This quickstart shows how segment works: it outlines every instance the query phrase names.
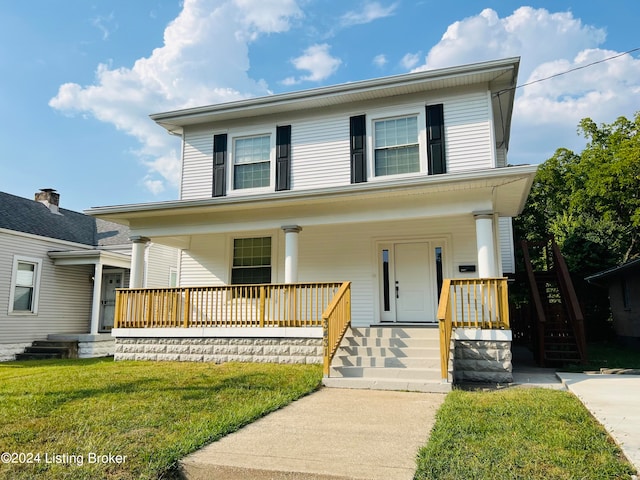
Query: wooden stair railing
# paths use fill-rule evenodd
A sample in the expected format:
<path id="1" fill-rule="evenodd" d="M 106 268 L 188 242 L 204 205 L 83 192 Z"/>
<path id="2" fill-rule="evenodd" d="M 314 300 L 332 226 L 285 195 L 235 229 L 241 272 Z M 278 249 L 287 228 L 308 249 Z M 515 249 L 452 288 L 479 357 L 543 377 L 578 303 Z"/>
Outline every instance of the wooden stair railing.
<path id="1" fill-rule="evenodd" d="M 351 323 L 351 282 L 344 282 L 336 293 L 333 299 L 322 314 L 323 338 L 323 375 L 328 378 L 330 371 L 331 362 L 341 342 L 344 335 Z"/>
<path id="2" fill-rule="evenodd" d="M 537 352 L 538 362 L 543 366 L 567 362 L 575 362 L 586 363 L 586 343 L 584 327 L 584 320 L 568 269 L 558 246 L 554 241 L 543 244 L 533 244 L 544 248 L 546 270 L 540 271 L 534 271 L 529 251 L 530 244 L 526 241 L 521 242 L 527 280 L 535 313 L 534 317 L 537 342 Z"/>

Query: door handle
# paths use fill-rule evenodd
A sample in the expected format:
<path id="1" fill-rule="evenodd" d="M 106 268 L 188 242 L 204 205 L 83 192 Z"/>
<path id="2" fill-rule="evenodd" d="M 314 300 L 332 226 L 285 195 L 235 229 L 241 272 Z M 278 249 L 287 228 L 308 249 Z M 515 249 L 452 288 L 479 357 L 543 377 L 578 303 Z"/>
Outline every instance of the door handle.
<path id="1" fill-rule="evenodd" d="M 396 299 L 400 298 L 399 297 L 399 282 L 397 281 L 395 281 L 395 287 Z"/>

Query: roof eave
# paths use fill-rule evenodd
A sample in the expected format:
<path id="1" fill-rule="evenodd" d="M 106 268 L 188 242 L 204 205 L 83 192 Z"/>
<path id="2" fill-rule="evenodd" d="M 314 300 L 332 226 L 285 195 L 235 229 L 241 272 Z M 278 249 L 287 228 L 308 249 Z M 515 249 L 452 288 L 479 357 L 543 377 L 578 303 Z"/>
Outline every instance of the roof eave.
<path id="1" fill-rule="evenodd" d="M 357 95 L 374 92 L 380 95 L 393 94 L 394 90 L 418 85 L 425 90 L 429 90 L 438 82 L 474 75 L 500 73 L 496 78 L 500 77 L 505 73 L 512 72 L 508 79 L 501 80 L 494 91 L 509 94 L 508 105 L 513 105 L 513 93 L 519 65 L 519 57 L 510 58 L 434 70 L 430 70 L 312 89 L 260 97 L 160 113 L 152 114 L 150 118 L 173 134 L 181 134 L 184 126 L 197 123 L 214 121 L 219 118 L 254 116 L 314 107 L 321 101 L 330 100 L 336 104 L 352 103 Z"/>

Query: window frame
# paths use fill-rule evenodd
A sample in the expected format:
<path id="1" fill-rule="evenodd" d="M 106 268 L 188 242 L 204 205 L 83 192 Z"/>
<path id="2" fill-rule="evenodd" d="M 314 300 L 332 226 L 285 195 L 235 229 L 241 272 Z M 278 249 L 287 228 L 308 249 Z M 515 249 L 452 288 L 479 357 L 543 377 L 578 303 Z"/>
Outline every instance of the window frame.
<path id="1" fill-rule="evenodd" d="M 249 130 L 235 131 L 229 132 L 229 138 L 230 142 L 227 147 L 229 171 L 228 174 L 228 186 L 227 190 L 230 195 L 245 195 L 248 193 L 259 193 L 274 192 L 276 187 L 275 169 L 276 157 L 276 128 L 274 124 L 274 128 L 261 128 Z M 235 188 L 236 168 L 236 141 L 251 138 L 259 138 L 262 137 L 269 137 L 269 185 L 259 187 Z M 254 163 L 267 163 L 265 162 L 251 162 Z"/>
<path id="2" fill-rule="evenodd" d="M 241 283 L 233 283 L 233 270 L 241 267 L 234 267 L 235 251 L 235 244 L 236 240 L 257 239 L 262 239 L 269 238 L 271 243 L 270 248 L 270 262 L 268 267 L 270 268 L 270 276 L 269 281 L 264 283 L 265 285 L 273 283 L 275 274 L 274 259 L 274 255 L 276 251 L 275 239 L 273 235 L 267 234 L 252 234 L 254 235 L 236 236 L 231 237 L 230 246 L 229 269 L 229 277 L 228 285 L 252 285 L 256 283 L 249 283 L 245 284 Z M 267 267 L 265 265 L 261 267 Z"/>
<path id="3" fill-rule="evenodd" d="M 14 255 L 13 260 L 12 272 L 9 297 L 8 312 L 9 315 L 38 315 L 40 283 L 42 268 L 42 259 L 38 258 L 18 255 Z M 21 285 L 17 285 L 18 275 L 18 268 L 20 264 L 30 264 L 34 266 L 33 280 L 32 291 L 31 308 L 28 310 L 15 310 L 14 307 L 16 287 Z"/>
<path id="4" fill-rule="evenodd" d="M 369 181 L 388 181 L 388 179 L 394 179 L 409 178 L 427 174 L 427 152 L 425 103 L 420 103 L 400 108 L 388 109 L 367 112 L 367 151 L 371 152 L 368 156 L 368 175 L 367 177 Z M 414 172 L 403 173 L 384 175 L 376 175 L 376 157 L 375 136 L 375 127 L 377 122 L 399 119 L 409 117 L 416 117 L 417 123 L 417 132 L 418 162 L 419 166 L 418 171 Z"/>

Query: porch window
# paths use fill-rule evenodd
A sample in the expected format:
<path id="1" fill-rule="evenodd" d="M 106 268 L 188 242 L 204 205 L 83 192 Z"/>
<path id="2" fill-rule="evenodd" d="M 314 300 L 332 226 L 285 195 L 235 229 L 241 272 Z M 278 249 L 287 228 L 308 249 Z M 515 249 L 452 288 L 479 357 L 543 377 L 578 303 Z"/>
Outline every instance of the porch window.
<path id="1" fill-rule="evenodd" d="M 263 284 L 271 282 L 271 237 L 260 237 L 258 238 L 240 238 L 234 239 L 233 260 L 231 279 L 231 284 Z"/>
<path id="2" fill-rule="evenodd" d="M 236 139 L 234 146 L 234 189 L 242 189 L 266 187 L 270 186 L 271 166 L 270 158 L 271 152 L 271 140 L 269 135 L 263 135 Z"/>
<path id="3" fill-rule="evenodd" d="M 22 257 L 14 257 L 14 262 L 12 276 L 12 286 L 10 296 L 9 313 L 37 313 L 38 295 L 39 279 L 41 267 L 41 260 Z"/>
<path id="4" fill-rule="evenodd" d="M 380 176 L 420 172 L 420 165 L 418 135 L 418 115 L 382 120 L 374 122 L 375 175 Z"/>

